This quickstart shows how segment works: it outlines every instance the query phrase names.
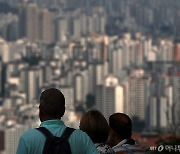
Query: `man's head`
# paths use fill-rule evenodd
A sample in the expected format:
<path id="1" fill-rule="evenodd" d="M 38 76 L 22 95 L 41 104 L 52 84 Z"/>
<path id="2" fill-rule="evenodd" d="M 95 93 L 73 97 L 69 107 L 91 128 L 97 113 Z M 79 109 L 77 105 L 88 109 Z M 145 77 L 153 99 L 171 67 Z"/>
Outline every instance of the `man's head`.
<path id="1" fill-rule="evenodd" d="M 65 111 L 65 100 L 64 96 L 61 92 L 60 90 L 54 88 L 50 88 L 48 89 L 47 89 L 41 93 L 40 100 L 40 107 L 39 105 L 40 113 L 39 111 L 40 120 L 42 121 L 50 119 L 59 119 L 64 115 Z"/>
<path id="2" fill-rule="evenodd" d="M 127 115 L 123 113 L 116 113 L 112 115 L 109 118 L 109 124 L 110 128 L 116 135 L 116 137 L 117 135 L 119 139 L 124 140 L 122 139 L 127 139 L 131 138 L 132 132 L 132 124 L 131 120 L 128 115 Z"/>

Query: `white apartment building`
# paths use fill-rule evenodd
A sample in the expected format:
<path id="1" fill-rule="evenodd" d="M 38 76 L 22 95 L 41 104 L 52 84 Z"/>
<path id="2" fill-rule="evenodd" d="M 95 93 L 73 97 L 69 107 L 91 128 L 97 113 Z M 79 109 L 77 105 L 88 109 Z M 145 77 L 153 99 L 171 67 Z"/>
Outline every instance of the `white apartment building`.
<path id="1" fill-rule="evenodd" d="M 146 106 L 148 93 L 147 89 L 149 84 L 149 78 L 143 76 L 143 70 L 136 70 L 134 74 L 132 76 L 128 77 L 124 83 L 125 89 L 125 97 L 124 112 L 130 116 L 131 117 L 137 117 L 141 120 L 145 120 Z"/>
<path id="2" fill-rule="evenodd" d="M 119 85 L 118 79 L 115 77 L 111 75 L 108 75 L 105 80 L 105 84 L 103 85 L 98 85 L 96 88 L 96 109 L 98 109 L 108 120 L 108 117 L 112 114 L 116 112 L 123 112 L 124 105 L 123 98 L 123 87 Z"/>

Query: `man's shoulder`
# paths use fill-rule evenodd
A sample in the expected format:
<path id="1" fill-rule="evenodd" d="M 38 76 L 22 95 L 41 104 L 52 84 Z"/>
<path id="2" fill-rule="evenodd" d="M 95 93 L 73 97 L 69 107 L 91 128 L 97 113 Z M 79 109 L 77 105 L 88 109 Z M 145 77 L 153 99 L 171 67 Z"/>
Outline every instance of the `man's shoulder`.
<path id="1" fill-rule="evenodd" d="M 37 136 L 41 133 L 37 132 L 39 131 L 34 128 L 33 129 L 29 129 L 22 133 L 21 136 L 23 138 L 29 138 L 30 137 Z"/>
<path id="2" fill-rule="evenodd" d="M 23 137 L 27 137 L 32 136 L 30 137 L 35 136 L 39 136 L 40 134 L 43 135 L 35 128 L 31 128 L 33 129 L 29 129 L 24 132 L 23 132 L 21 136 Z M 74 129 L 74 130 L 71 136 L 88 137 L 86 136 L 88 135 L 84 132 L 78 129 Z"/>

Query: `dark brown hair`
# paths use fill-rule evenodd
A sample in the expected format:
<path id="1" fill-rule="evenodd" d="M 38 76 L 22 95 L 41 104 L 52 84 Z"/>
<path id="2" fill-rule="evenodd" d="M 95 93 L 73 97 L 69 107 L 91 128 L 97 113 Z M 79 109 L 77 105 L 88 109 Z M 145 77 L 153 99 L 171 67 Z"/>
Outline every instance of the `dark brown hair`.
<path id="1" fill-rule="evenodd" d="M 106 142 L 106 141 L 108 137 L 109 131 L 109 127 L 107 122 L 105 118 L 102 114 L 102 113 L 96 110 L 91 110 L 84 114 L 82 118 L 81 117 L 80 125 L 80 129 L 85 132 L 87 133 L 94 143 L 101 143 Z"/>
<path id="2" fill-rule="evenodd" d="M 61 92 L 60 90 L 54 88 L 50 88 L 48 89 L 47 89 L 41 93 L 40 100 L 40 105 L 43 109 L 46 115 L 48 115 L 52 117 L 60 118 L 64 115 L 65 109 L 65 100 L 64 96 Z"/>
<path id="3" fill-rule="evenodd" d="M 123 113 L 115 113 L 109 117 L 109 124 L 110 128 L 112 128 L 119 136 L 120 137 L 123 139 L 126 139 L 131 138 L 132 132 L 132 124 L 131 120 L 129 116 Z"/>

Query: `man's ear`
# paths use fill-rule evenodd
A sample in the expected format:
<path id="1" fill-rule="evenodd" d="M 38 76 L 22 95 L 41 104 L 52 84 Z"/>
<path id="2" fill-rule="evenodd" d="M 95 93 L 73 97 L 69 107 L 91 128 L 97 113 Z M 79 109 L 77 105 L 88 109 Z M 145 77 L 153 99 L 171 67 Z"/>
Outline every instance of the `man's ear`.
<path id="1" fill-rule="evenodd" d="M 45 113 L 44 114 L 44 110 L 42 106 L 40 104 L 39 106 L 39 117 L 41 122 L 42 120 L 42 118 Z"/>
<path id="2" fill-rule="evenodd" d="M 61 109 L 61 113 L 60 118 L 64 116 L 66 107 L 64 105 Z"/>

